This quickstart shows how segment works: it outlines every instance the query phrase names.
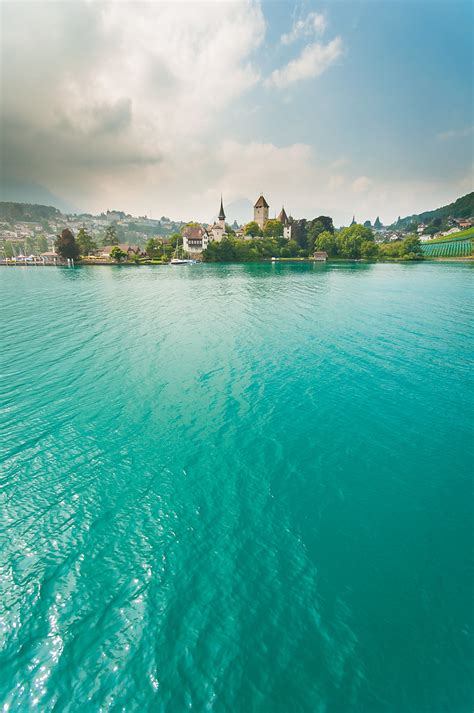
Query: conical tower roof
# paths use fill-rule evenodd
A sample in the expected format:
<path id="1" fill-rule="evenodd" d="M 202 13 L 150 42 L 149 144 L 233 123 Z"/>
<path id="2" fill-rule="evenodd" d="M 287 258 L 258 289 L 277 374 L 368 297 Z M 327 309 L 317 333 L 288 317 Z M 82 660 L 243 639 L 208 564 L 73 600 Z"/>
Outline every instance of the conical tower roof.
<path id="1" fill-rule="evenodd" d="M 264 197 L 261 194 L 254 206 L 256 208 L 262 207 L 269 208 L 269 206 Z"/>
<path id="2" fill-rule="evenodd" d="M 219 220 L 225 220 L 226 217 L 224 212 L 222 196 L 221 195 L 220 211 L 218 217 Z"/>
<path id="3" fill-rule="evenodd" d="M 282 205 L 282 209 L 280 213 L 277 218 L 279 222 L 281 222 L 284 226 L 288 225 L 289 222 L 288 217 L 285 210 L 283 206 Z"/>

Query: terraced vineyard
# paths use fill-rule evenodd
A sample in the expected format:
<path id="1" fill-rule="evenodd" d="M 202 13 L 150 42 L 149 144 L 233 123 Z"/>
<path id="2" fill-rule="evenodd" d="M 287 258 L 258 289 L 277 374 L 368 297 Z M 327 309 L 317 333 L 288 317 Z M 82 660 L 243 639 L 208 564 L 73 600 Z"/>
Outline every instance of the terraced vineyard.
<path id="1" fill-rule="evenodd" d="M 464 257 L 472 255 L 472 240 L 461 240 L 457 239 L 425 243 L 422 244 L 423 255 L 428 258 L 441 257 Z"/>

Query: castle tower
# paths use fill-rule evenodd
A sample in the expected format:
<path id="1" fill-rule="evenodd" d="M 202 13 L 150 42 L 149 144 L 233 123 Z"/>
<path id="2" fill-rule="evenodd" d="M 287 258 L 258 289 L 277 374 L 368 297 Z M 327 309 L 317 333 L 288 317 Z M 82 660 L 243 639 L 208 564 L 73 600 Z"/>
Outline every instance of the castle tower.
<path id="1" fill-rule="evenodd" d="M 285 210 L 282 205 L 282 209 L 277 219 L 283 226 L 283 237 L 289 240 L 291 237 L 291 226 L 287 215 Z"/>
<path id="2" fill-rule="evenodd" d="M 225 231 L 225 219 L 226 217 L 224 211 L 223 205 L 222 194 L 221 196 L 220 211 L 218 217 L 218 223 L 222 228 L 223 231 Z"/>
<path id="3" fill-rule="evenodd" d="M 269 211 L 269 206 L 264 197 L 261 194 L 254 206 L 254 220 L 258 225 L 262 229 L 263 229 L 268 219 Z"/>

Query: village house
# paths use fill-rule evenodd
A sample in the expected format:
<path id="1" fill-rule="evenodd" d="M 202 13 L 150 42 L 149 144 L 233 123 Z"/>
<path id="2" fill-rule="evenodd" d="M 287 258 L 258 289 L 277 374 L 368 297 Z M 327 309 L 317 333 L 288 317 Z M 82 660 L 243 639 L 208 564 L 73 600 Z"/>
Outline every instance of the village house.
<path id="1" fill-rule="evenodd" d="M 209 242 L 221 242 L 227 235 L 225 221 L 226 218 L 223 206 L 223 200 L 221 195 L 220 207 L 217 221 L 207 229 L 201 225 L 189 225 L 184 227 L 182 231 L 183 245 L 183 250 L 192 257 L 200 257 L 203 251 L 207 249 Z"/>
<path id="2" fill-rule="evenodd" d="M 208 248 L 210 237 L 206 229 L 200 225 L 184 226 L 182 233 L 183 243 L 183 250 L 191 256 L 195 257 L 200 256 L 203 251 Z"/>
<path id="3" fill-rule="evenodd" d="M 105 258 L 110 258 L 111 251 L 116 247 L 120 248 L 124 252 L 126 253 L 128 257 L 137 256 L 145 256 L 145 254 L 140 246 L 131 246 L 127 244 L 119 244 L 118 246 L 114 245 L 108 245 L 98 248 L 98 257 Z"/>

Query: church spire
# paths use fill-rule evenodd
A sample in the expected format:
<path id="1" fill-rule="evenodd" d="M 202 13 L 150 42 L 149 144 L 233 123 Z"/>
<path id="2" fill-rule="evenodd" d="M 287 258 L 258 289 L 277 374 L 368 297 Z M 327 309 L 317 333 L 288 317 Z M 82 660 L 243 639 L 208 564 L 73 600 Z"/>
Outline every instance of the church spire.
<path id="1" fill-rule="evenodd" d="M 219 220 L 225 220 L 226 217 L 224 211 L 223 205 L 222 194 L 221 196 L 220 211 L 218 217 Z"/>

